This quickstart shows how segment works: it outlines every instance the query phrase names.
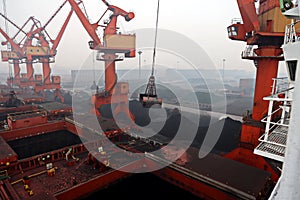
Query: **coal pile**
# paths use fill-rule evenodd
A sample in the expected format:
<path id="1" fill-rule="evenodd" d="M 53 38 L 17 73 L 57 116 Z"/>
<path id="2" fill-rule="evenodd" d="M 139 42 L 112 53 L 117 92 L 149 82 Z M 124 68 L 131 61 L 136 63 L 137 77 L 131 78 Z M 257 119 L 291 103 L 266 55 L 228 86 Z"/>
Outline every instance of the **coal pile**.
<path id="1" fill-rule="evenodd" d="M 197 142 L 194 141 L 194 144 L 199 144 L 200 146 L 195 145 L 197 146 L 195 147 L 200 147 L 203 143 L 204 137 L 205 139 L 206 134 L 213 134 L 220 131 L 221 129 L 221 133 L 219 138 L 215 146 L 214 147 L 213 152 L 218 154 L 222 152 L 223 153 L 227 153 L 233 150 L 238 147 L 239 139 L 240 139 L 241 127 L 242 126 L 241 122 L 237 121 L 234 120 L 228 117 L 217 121 L 217 122 L 205 127 L 199 127 L 196 138 L 195 139 Z"/>
<path id="2" fill-rule="evenodd" d="M 253 103 L 253 99 L 249 97 L 238 97 L 240 98 L 235 98 L 228 100 L 227 109 L 227 113 L 235 115 L 242 115 L 248 110 L 252 110 Z"/>
<path id="3" fill-rule="evenodd" d="M 70 92 L 61 90 L 62 95 L 64 99 L 64 103 L 68 105 L 72 105 L 72 94 L 71 96 Z M 56 97 L 56 100 L 54 96 L 54 92 L 52 91 L 46 90 L 45 92 L 46 100 L 49 101 L 55 101 L 53 100 L 60 102 L 61 102 L 60 98 Z"/>
<path id="4" fill-rule="evenodd" d="M 21 139 L 10 141 L 8 143 L 11 147 L 17 154 L 18 155 L 18 159 L 22 159 L 41 154 L 49 152 L 55 150 L 81 143 L 81 141 L 79 137 L 67 131 L 55 131 L 57 132 L 46 133 L 41 135 L 29 137 Z"/>
<path id="5" fill-rule="evenodd" d="M 167 109 L 167 118 L 163 127 L 158 133 L 158 134 L 166 137 L 172 140 L 178 132 L 179 126 L 182 126 L 183 130 L 185 130 L 185 134 L 192 134 L 192 130 L 197 130 L 196 136 L 193 141 L 192 146 L 199 148 L 203 143 L 206 134 L 213 134 L 220 133 L 220 136 L 213 150 L 214 153 L 222 153 L 230 152 L 238 146 L 240 136 L 241 128 L 241 122 L 232 119 L 227 117 L 219 120 L 217 119 L 213 119 L 207 115 L 201 115 L 199 120 L 199 124 L 194 122 L 183 116 L 181 114 L 177 109 Z M 140 126 L 147 126 L 150 122 L 149 109 L 143 108 L 141 104 L 137 101 L 131 101 L 130 104 L 130 109 L 136 118 L 136 123 Z M 178 139 L 184 140 L 186 138 L 184 136 Z M 155 121 L 151 123 L 155 125 Z"/>
<path id="6" fill-rule="evenodd" d="M 63 92 L 64 102 L 64 103 L 68 105 L 72 105 L 72 97 L 70 93 L 68 92 Z"/>
<path id="7" fill-rule="evenodd" d="M 135 117 L 135 123 L 140 126 L 145 126 L 149 124 L 151 119 L 150 120 L 149 113 L 149 109 L 143 107 L 141 103 L 139 101 L 135 100 L 129 102 L 129 109 Z"/>

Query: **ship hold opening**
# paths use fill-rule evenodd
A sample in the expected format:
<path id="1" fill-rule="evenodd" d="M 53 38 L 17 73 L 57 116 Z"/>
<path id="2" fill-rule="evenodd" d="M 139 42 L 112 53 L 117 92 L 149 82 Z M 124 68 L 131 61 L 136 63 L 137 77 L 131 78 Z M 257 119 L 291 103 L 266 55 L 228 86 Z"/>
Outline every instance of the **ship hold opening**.
<path id="1" fill-rule="evenodd" d="M 31 157 L 37 155 L 49 152 L 60 149 L 66 147 L 79 144 L 82 143 L 81 139 L 76 135 L 68 131 L 64 130 L 60 130 L 60 131 L 51 132 L 38 135 L 10 141 L 7 142 L 11 148 L 15 151 L 18 156 L 18 160 L 23 159 Z"/>

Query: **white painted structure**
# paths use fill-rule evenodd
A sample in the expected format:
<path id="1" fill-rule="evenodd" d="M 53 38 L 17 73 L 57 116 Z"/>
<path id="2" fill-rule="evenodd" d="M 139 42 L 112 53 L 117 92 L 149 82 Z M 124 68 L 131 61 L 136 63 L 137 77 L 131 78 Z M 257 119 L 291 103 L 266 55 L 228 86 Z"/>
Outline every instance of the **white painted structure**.
<path id="1" fill-rule="evenodd" d="M 289 200 L 300 199 L 300 172 L 299 168 L 300 164 L 300 100 L 300 81 L 298 81 L 300 77 L 300 37 L 296 36 L 295 24 L 300 21 L 295 21 L 295 23 L 287 26 L 284 46 L 283 47 L 285 61 L 289 71 L 289 79 L 293 88 L 294 85 L 294 92 L 290 96 L 291 99 L 288 111 L 290 116 L 288 121 L 286 121 L 289 125 L 286 134 L 286 141 L 282 158 L 283 164 L 282 174 L 269 199 L 272 200 Z M 292 9 L 288 12 L 287 16 L 295 19 L 296 20 L 300 20 L 300 6 Z M 265 135 L 264 139 L 269 137 Z M 268 125 L 268 118 L 266 121 Z M 273 156 L 269 156 L 270 158 Z"/>

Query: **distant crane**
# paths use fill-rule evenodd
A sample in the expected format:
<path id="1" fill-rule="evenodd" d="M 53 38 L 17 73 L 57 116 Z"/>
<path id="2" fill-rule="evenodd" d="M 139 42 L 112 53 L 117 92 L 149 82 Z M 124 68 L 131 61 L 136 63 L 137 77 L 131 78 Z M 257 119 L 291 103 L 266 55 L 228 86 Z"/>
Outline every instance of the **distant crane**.
<path id="1" fill-rule="evenodd" d="M 73 10 L 70 11 L 65 21 L 56 38 L 54 39 L 51 38 L 45 29 L 47 26 L 67 2 L 66 0 L 46 23 L 43 27 L 40 22 L 33 17 L 30 17 L 21 28 L 16 25 L 10 20 L 2 14 L 0 15 L 3 17 L 16 27 L 19 31 L 15 36 L 11 38 L 0 28 L 0 33 L 8 40 L 2 43 L 2 45 L 9 43 L 12 47 L 12 51 L 2 51 L 2 61 L 11 62 L 11 60 L 14 64 L 16 83 L 22 88 L 27 88 L 31 86 L 33 87 L 36 93 L 40 93 L 45 97 L 44 90 L 48 90 L 55 89 L 55 98 L 60 98 L 61 102 L 65 102 L 60 91 L 60 76 L 52 76 L 52 80 L 50 80 L 51 69 L 50 68 L 50 63 L 54 62 L 54 58 L 56 55 L 56 50 L 65 30 L 73 12 Z M 33 63 L 42 63 L 43 69 L 43 77 L 39 75 L 34 76 Z M 26 63 L 26 67 L 27 71 L 26 77 L 23 77 L 23 81 L 19 76 L 20 72 L 19 63 Z M 14 40 L 20 32 L 24 32 L 25 36 L 21 42 L 17 43 Z M 30 29 L 30 31 L 26 32 L 23 29 L 29 22 L 33 23 Z M 37 45 L 32 44 L 34 39 L 37 40 Z M 50 46 L 49 41 L 51 44 Z"/>
<path id="2" fill-rule="evenodd" d="M 128 83 L 122 82 L 117 83 L 117 77 L 115 69 L 115 61 L 121 61 L 125 58 L 116 55 L 121 54 L 128 58 L 135 57 L 135 35 L 117 33 L 117 22 L 118 16 L 123 16 L 127 22 L 131 21 L 135 16 L 133 12 L 127 12 L 117 6 L 111 5 L 105 0 L 101 0 L 108 8 L 96 23 L 91 24 L 79 6 L 79 5 L 84 3 L 82 1 L 68 0 L 85 29 L 92 39 L 89 43 L 90 49 L 97 51 L 97 60 L 104 61 L 105 63 L 105 91 L 97 91 L 95 95 L 92 98 L 92 107 L 91 112 L 96 113 L 98 117 L 102 115 L 101 111 L 102 106 L 114 104 L 112 112 L 117 115 L 120 113 L 124 113 L 133 120 L 134 116 L 130 112 L 128 106 L 128 96 L 129 88 Z M 112 12 L 108 21 L 105 22 L 105 25 L 99 25 L 99 23 L 108 10 Z M 103 40 L 103 44 L 96 31 L 99 26 L 104 27 Z"/>
<path id="3" fill-rule="evenodd" d="M 3 0 L 3 12 L 5 17 L 7 17 L 7 13 L 6 0 Z M 9 33 L 8 22 L 6 19 L 4 23 L 5 25 L 5 29 L 6 33 Z M 13 78 L 12 77 L 12 73 L 10 65 L 10 63 L 8 63 L 9 71 L 9 79 Z M 10 45 L 7 45 L 7 49 L 10 50 Z"/>
<path id="4" fill-rule="evenodd" d="M 23 32 L 26 36 L 26 33 L 14 23 L 10 20 L 9 20 L 5 14 L 0 13 L 0 15 L 4 18 L 6 22 L 9 22 L 19 30 L 17 34 L 14 37 L 10 38 L 7 34 L 7 29 L 5 32 L 4 30 L 0 28 L 0 32 L 4 37 L 7 41 L 0 43 L 4 46 L 9 44 L 11 48 L 7 48 L 9 49 L 6 51 L 1 51 L 1 55 L 3 63 L 4 62 L 12 62 L 14 67 L 14 78 L 10 77 L 8 79 L 8 85 L 12 85 L 12 83 L 13 83 L 19 86 L 20 84 L 20 67 L 19 65 L 21 60 L 24 56 L 22 49 L 20 45 L 14 41 L 15 38 L 19 32 Z M 26 25 L 28 21 L 28 19 L 25 24 L 23 25 Z"/>

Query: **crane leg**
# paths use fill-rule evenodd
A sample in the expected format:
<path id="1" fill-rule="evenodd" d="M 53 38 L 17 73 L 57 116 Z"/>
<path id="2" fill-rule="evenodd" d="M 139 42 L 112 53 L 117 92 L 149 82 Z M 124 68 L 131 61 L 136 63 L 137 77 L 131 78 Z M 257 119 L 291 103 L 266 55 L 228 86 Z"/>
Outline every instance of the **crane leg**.
<path id="1" fill-rule="evenodd" d="M 128 108 L 128 104 L 127 104 L 123 102 L 119 103 L 116 107 L 113 112 L 114 112 L 115 116 L 116 116 L 120 113 L 124 113 L 127 117 L 133 121 L 135 120 L 135 118 L 131 111 Z"/>
<path id="2" fill-rule="evenodd" d="M 130 111 L 129 109 L 128 94 L 128 83 L 124 82 L 119 82 L 121 83 L 117 83 L 113 90 L 113 92 L 111 95 L 102 93 L 98 93 L 92 96 L 92 104 L 91 113 L 95 114 L 98 116 L 102 116 L 102 114 L 100 111 L 101 106 L 108 105 L 112 105 L 113 103 L 112 115 L 117 116 L 121 113 L 123 113 L 128 117 L 134 121 L 135 117 L 134 116 Z"/>
<path id="3" fill-rule="evenodd" d="M 49 58 L 47 61 L 43 62 L 43 72 L 44 84 L 47 85 L 51 84 L 50 77 L 51 70 L 50 67 L 49 62 Z"/>
<path id="4" fill-rule="evenodd" d="M 58 97 L 63 104 L 64 102 L 64 98 L 60 90 L 58 89 L 57 88 L 54 92 L 54 98 L 56 101 Z"/>
<path id="5" fill-rule="evenodd" d="M 100 110 L 101 107 L 105 105 L 112 105 L 109 107 L 113 107 L 111 111 L 113 115 L 117 117 L 120 113 L 124 113 L 128 118 L 134 120 L 134 116 L 129 110 L 129 104 L 128 100 L 129 86 L 127 82 L 121 82 L 117 83 L 117 76 L 115 70 L 115 62 L 118 60 L 116 54 L 104 54 L 101 60 L 105 61 L 105 91 L 101 93 L 97 91 L 97 93 L 92 96 L 92 103 L 91 101 L 92 107 L 90 112 L 99 116 L 103 116 Z"/>
<path id="6" fill-rule="evenodd" d="M 34 76 L 33 78 L 34 71 L 32 62 L 28 62 L 26 66 L 27 72 L 27 78 L 29 86 L 34 86 L 31 84 L 34 84 Z"/>
<path id="7" fill-rule="evenodd" d="M 41 90 L 37 92 L 35 92 L 44 98 L 46 97 L 46 95 L 44 91 L 45 90 Z"/>
<path id="8" fill-rule="evenodd" d="M 20 69 L 19 62 L 18 61 L 14 61 L 13 66 L 14 64 L 14 84 L 19 85 L 20 85 Z"/>

